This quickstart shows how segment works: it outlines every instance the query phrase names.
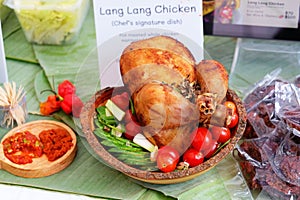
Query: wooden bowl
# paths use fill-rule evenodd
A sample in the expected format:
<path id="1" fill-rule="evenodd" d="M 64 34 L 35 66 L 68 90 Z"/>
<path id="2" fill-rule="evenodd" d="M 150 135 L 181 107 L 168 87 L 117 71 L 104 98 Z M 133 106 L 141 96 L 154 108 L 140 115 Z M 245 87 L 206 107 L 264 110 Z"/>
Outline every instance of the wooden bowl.
<path id="1" fill-rule="evenodd" d="M 75 134 L 71 128 L 60 122 L 49 120 L 40 120 L 26 123 L 11 130 L 3 137 L 0 146 L 0 168 L 13 174 L 19 176 L 29 178 L 34 178 L 48 176 L 56 173 L 66 168 L 73 160 L 76 154 L 77 146 L 76 148 L 77 139 Z M 34 135 L 38 136 L 41 131 L 49 129 L 54 129 L 57 128 L 62 128 L 68 131 L 72 138 L 73 146 L 61 157 L 53 161 L 49 161 L 44 153 L 40 158 L 33 158 L 33 163 L 23 164 L 17 164 L 12 162 L 4 155 L 2 142 L 8 137 L 13 135 L 17 132 L 28 131 Z"/>
<path id="2" fill-rule="evenodd" d="M 177 170 L 172 172 L 166 173 L 161 172 L 157 171 L 146 171 L 132 167 L 114 157 L 102 146 L 97 138 L 93 132 L 95 128 L 94 121 L 96 113 L 96 109 L 99 105 L 103 105 L 107 99 L 111 98 L 112 94 L 121 93 L 123 88 L 106 88 L 102 90 L 97 92 L 85 105 L 81 113 L 80 119 L 81 121 L 82 129 L 90 146 L 100 158 L 110 166 L 132 178 L 145 182 L 157 184 L 169 184 L 183 182 L 194 178 L 202 174 L 211 169 L 216 165 L 223 159 L 232 151 L 239 140 L 242 136 L 246 126 L 246 112 L 244 107 L 240 99 L 233 90 L 228 90 L 227 97 L 228 100 L 232 100 L 236 104 L 239 117 L 239 123 L 237 127 L 232 131 L 232 137 L 230 142 L 215 155 L 210 159 L 195 167 L 184 170 Z"/>

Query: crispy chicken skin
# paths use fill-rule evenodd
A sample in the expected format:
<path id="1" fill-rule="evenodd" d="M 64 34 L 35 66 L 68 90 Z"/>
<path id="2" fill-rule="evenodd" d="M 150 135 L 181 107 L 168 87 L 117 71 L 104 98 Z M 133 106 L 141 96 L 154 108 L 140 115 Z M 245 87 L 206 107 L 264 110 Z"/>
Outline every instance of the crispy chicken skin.
<path id="1" fill-rule="evenodd" d="M 161 78 L 166 77 L 165 80 L 178 81 L 177 84 L 181 82 L 186 78 L 188 78 L 190 82 L 196 81 L 196 75 L 194 65 L 193 63 L 179 55 L 171 51 L 164 50 L 151 48 L 144 48 L 140 49 L 136 49 L 123 54 L 120 59 L 120 68 L 123 79 L 124 84 L 129 86 L 131 92 L 135 92 L 133 90 L 138 88 L 144 83 L 145 77 L 149 77 L 153 80 L 161 80 Z M 172 73 L 162 73 L 156 72 L 156 75 L 160 76 L 150 76 L 154 73 L 153 71 L 158 69 L 148 69 L 149 65 L 156 66 L 158 65 L 169 69 L 169 71 L 175 71 Z M 136 73 L 131 70 L 138 70 L 143 71 L 142 76 L 137 80 L 135 76 L 127 75 L 125 74 L 129 73 Z M 181 75 L 181 79 L 177 79 L 173 80 L 173 74 L 175 73 Z M 143 69 L 145 66 L 147 69 Z"/>
<path id="2" fill-rule="evenodd" d="M 153 82 L 144 85 L 141 89 L 135 92 L 133 96 L 133 102 L 137 117 L 140 123 L 144 126 L 149 126 L 149 128 L 157 130 L 166 129 L 177 127 L 186 124 L 190 124 L 191 122 L 198 121 L 199 117 L 199 112 L 195 109 L 195 105 L 185 98 L 178 92 L 168 85 L 160 82 Z"/>
<path id="3" fill-rule="evenodd" d="M 202 93 L 211 93 L 216 95 L 216 99 L 217 103 L 221 103 L 226 96 L 226 95 L 228 88 L 228 74 L 224 66 L 219 62 L 215 60 L 202 60 L 200 63 L 195 66 L 196 70 L 197 82 L 200 84 Z"/>
<path id="4" fill-rule="evenodd" d="M 184 147 L 189 146 L 189 138 L 193 128 L 195 128 L 198 123 L 199 117 L 199 113 L 195 107 L 197 107 L 170 86 L 159 82 L 153 82 L 145 85 L 140 89 L 134 93 L 133 97 L 134 105 L 137 117 L 143 128 L 144 135 L 151 141 L 160 147 L 166 145 L 172 146 L 178 150 L 184 150 Z"/>
<path id="5" fill-rule="evenodd" d="M 132 42 L 129 46 L 124 49 L 123 54 L 124 54 L 136 49 L 151 48 L 157 49 L 170 51 L 175 53 L 184 58 L 192 64 L 194 64 L 195 60 L 191 52 L 180 42 L 171 37 L 167 36 L 155 36 L 157 37 L 152 37 L 148 39 L 141 40 L 134 42 Z"/>

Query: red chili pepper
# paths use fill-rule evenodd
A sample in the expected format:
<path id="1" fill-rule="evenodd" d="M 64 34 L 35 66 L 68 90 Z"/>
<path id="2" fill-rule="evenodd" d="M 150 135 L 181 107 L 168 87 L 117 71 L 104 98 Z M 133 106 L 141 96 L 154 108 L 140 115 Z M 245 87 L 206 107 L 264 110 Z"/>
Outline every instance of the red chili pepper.
<path id="1" fill-rule="evenodd" d="M 42 115 L 47 115 L 45 116 L 52 114 L 52 113 L 57 111 L 59 110 L 61 106 L 60 107 L 61 102 L 58 96 L 56 95 L 50 95 L 45 102 L 40 103 L 40 111 Z"/>
<path id="2" fill-rule="evenodd" d="M 68 94 L 75 94 L 76 92 L 76 87 L 68 80 L 64 80 L 63 82 L 58 85 L 58 92 L 59 96 L 64 97 Z"/>
<path id="3" fill-rule="evenodd" d="M 74 117 L 79 117 L 80 115 L 81 110 L 83 106 L 83 102 L 81 100 L 77 95 L 73 94 L 66 94 L 61 102 L 61 107 L 63 111 L 67 114 L 71 114 L 72 113 Z"/>

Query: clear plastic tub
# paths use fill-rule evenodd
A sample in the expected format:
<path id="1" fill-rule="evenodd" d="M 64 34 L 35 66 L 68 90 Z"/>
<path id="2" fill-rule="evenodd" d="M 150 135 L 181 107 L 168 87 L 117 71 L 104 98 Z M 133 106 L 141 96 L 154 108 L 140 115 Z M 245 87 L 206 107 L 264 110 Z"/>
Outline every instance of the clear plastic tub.
<path id="1" fill-rule="evenodd" d="M 71 43 L 75 41 L 81 29 L 84 20 L 88 11 L 90 2 L 87 0 L 4 0 L 4 4 L 11 8 L 15 11 L 17 17 L 22 27 L 26 37 L 28 41 L 38 44 L 49 44 L 58 45 Z"/>

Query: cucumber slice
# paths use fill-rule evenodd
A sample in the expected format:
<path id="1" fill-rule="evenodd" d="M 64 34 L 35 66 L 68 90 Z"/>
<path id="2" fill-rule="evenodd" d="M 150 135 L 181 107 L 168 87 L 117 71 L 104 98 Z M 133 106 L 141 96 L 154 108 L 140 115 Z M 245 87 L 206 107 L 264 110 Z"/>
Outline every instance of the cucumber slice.
<path id="1" fill-rule="evenodd" d="M 120 121 L 124 118 L 125 114 L 125 112 L 121 109 L 114 103 L 109 99 L 109 101 L 108 99 L 105 105 L 107 108 L 118 121 Z"/>
<path id="2" fill-rule="evenodd" d="M 155 149 L 155 147 L 143 134 L 139 133 L 133 138 L 133 142 L 139 145 L 150 152 L 153 152 Z"/>

